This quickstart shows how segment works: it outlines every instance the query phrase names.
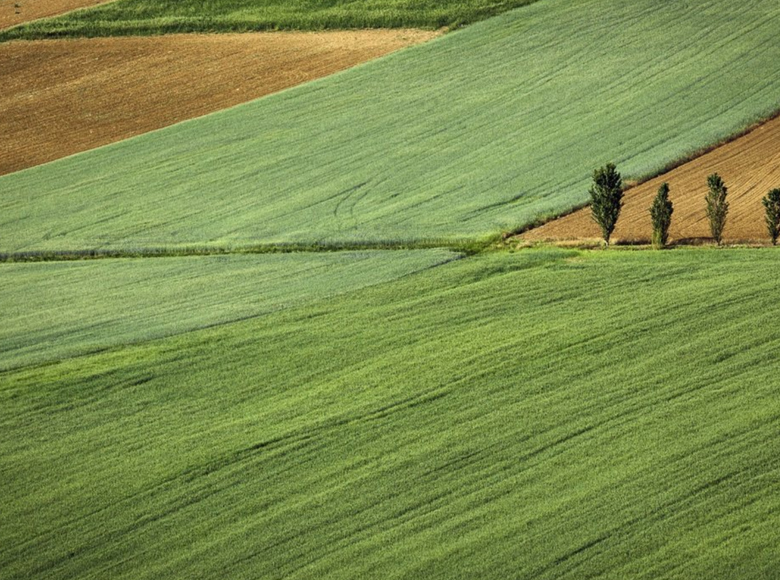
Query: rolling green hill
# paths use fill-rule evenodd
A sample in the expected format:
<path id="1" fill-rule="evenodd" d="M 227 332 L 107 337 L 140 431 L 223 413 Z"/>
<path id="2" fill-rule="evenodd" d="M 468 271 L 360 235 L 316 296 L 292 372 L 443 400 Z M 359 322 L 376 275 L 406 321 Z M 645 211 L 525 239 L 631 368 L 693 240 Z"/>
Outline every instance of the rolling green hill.
<path id="1" fill-rule="evenodd" d="M 341 74 L 225 111 L 77 156 L 0 178 L 0 251 L 159 247 L 192 244 L 233 245 L 286 242 L 312 243 L 390 243 L 485 238 L 584 203 L 592 168 L 613 160 L 628 178 L 652 174 L 668 163 L 727 136 L 780 107 L 780 43 L 776 42 L 780 5 L 774 0 L 751 0 L 737 4 L 723 0 L 683 4 L 649 0 L 544 0 Z"/>
<path id="2" fill-rule="evenodd" d="M 78 262 L 54 262 L 7 264 L 0 265 L 0 291 L 3 323 L 0 327 L 0 370 L 61 359 L 122 345 L 255 317 L 300 303 L 384 282 L 454 259 L 457 255 L 444 250 L 315 253 L 143 259 L 115 259 Z"/>
<path id="3" fill-rule="evenodd" d="M 118 0 L 112 3 L 25 25 L 0 33 L 0 40 L 76 36 L 102 36 L 140 34 L 160 34 L 180 32 L 212 32 L 268 30 L 306 30 L 368 28 L 436 28 L 466 24 L 487 18 L 537 0 L 222 0 L 206 2 L 195 0 Z"/>
<path id="4" fill-rule="evenodd" d="M 650 578 L 772 579 L 780 566 L 778 526 L 780 476 L 777 317 L 778 253 L 771 250 L 678 250 L 670 252 L 582 252 L 548 250 L 478 255 L 397 280 L 243 321 L 107 352 L 0 373 L 0 570 L 3 578 L 441 578 L 523 579 Z M 96 300 L 104 289 L 83 290 Z M 103 260 L 94 269 L 116 267 Z"/>
<path id="5" fill-rule="evenodd" d="M 344 73 L 233 109 L 0 179 L 0 252 L 38 252 L 46 259 L 99 248 L 155 257 L 0 264 L 0 579 L 350 579 L 775 579 L 780 568 L 780 428 L 778 300 L 780 254 L 774 249 L 677 249 L 665 252 L 540 249 L 483 252 L 465 258 L 446 249 L 402 250 L 403 245 L 462 244 L 464 248 L 584 201 L 592 167 L 614 160 L 627 177 L 641 177 L 780 108 L 780 5 L 774 0 L 667 2 L 660 0 L 544 0 Z M 98 9 L 117 15 L 107 34 L 129 26 L 213 26 L 225 5 L 236 8 L 220 26 L 241 22 L 243 1 L 196 4 L 208 17 L 166 21 L 173 10 L 195 10 L 196 3 L 120 2 Z M 396 250 L 171 257 L 178 252 L 237 251 L 262 243 L 320 247 L 393 246 Z M 387 5 L 433 15 L 442 2 L 371 1 L 362 14 L 394 21 Z M 481 2 L 446 6 L 502 8 Z"/>

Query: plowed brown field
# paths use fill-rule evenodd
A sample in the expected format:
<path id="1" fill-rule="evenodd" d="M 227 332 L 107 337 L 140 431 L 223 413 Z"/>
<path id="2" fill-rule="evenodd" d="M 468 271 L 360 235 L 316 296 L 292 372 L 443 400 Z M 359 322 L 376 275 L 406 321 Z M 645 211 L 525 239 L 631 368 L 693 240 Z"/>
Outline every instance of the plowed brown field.
<path id="1" fill-rule="evenodd" d="M 77 9 L 104 3 L 109 0 L 0 0 L 0 29 L 9 27 L 29 21 L 61 14 Z"/>
<path id="2" fill-rule="evenodd" d="M 727 242 L 750 241 L 762 241 L 768 239 L 764 222 L 764 209 L 760 199 L 772 188 L 780 187 L 780 116 L 731 142 L 723 145 L 671 171 L 627 191 L 624 198 L 624 205 L 613 236 L 616 242 L 645 242 L 651 239 L 651 226 L 649 208 L 660 184 L 667 180 L 671 188 L 670 197 L 675 206 L 669 236 L 675 241 L 709 238 L 710 233 L 705 211 L 706 180 L 708 175 L 718 172 L 729 189 L 728 198 L 730 208 L 723 237 Z M 590 217 L 590 208 L 585 208 L 526 232 L 519 238 L 529 241 L 556 241 L 596 239 L 600 237 L 599 229 Z"/>
<path id="3" fill-rule="evenodd" d="M 0 175 L 16 171 L 234 105 L 359 64 L 398 49 L 433 38 L 438 32 L 410 30 L 368 30 L 362 31 L 307 33 L 264 33 L 212 35 L 182 35 L 40 41 L 22 41 L 0 44 L 0 75 L 3 85 L 0 100 Z"/>

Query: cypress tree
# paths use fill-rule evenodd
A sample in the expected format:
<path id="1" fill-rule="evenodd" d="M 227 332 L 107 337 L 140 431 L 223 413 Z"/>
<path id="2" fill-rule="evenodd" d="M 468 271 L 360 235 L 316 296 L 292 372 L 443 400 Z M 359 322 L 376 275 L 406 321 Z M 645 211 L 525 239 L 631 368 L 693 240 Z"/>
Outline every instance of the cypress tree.
<path id="1" fill-rule="evenodd" d="M 608 247 L 611 235 L 614 230 L 622 206 L 623 188 L 621 175 L 617 172 L 614 164 L 610 163 L 603 167 L 595 170 L 593 174 L 593 184 L 589 191 L 591 203 L 592 218 L 600 227 L 604 241 Z"/>
<path id="2" fill-rule="evenodd" d="M 670 189 L 668 183 L 663 183 L 659 188 L 650 210 L 653 231 L 652 238 L 653 245 L 657 248 L 663 248 L 667 243 L 670 224 L 673 211 L 673 205 L 669 197 L 669 193 Z"/>
<path id="3" fill-rule="evenodd" d="M 708 176 L 708 184 L 709 192 L 705 198 L 706 204 L 706 214 L 708 218 L 712 235 L 718 245 L 720 245 L 722 240 L 722 233 L 725 226 L 729 205 L 726 199 L 728 189 L 719 175 L 716 173 Z"/>
<path id="4" fill-rule="evenodd" d="M 773 245 L 776 245 L 778 237 L 780 233 L 780 188 L 774 188 L 762 200 L 766 213 L 765 220 L 770 237 Z"/>

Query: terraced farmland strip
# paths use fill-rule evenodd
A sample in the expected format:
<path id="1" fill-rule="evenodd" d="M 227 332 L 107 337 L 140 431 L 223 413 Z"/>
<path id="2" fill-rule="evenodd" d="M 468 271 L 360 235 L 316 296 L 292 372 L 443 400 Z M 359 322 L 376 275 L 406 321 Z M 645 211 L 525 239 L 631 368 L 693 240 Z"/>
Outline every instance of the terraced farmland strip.
<path id="1" fill-rule="evenodd" d="M 780 107 L 780 43 L 776 43 L 780 6 L 775 0 L 751 0 L 738 4 L 724 0 L 684 5 L 645 0 L 622 2 L 618 0 L 545 0 L 354 69 L 252 103 L 40 167 L 0 178 L 0 212 L 5 223 L 0 234 L 0 251 L 63 250 L 98 247 L 136 247 L 199 243 L 228 244 L 291 242 L 393 242 L 487 237 L 575 207 L 585 201 L 592 168 L 612 160 L 631 178 L 657 172 L 667 164 L 747 126 Z"/>
<path id="2" fill-rule="evenodd" d="M 571 253 L 553 250 L 481 255 L 403 279 L 255 319 L 117 351 L 0 374 L 0 568 L 5 579 L 30 578 L 400 578 L 563 579 L 772 578 L 780 566 L 780 485 L 777 304 L 780 254 L 774 250 Z"/>
<path id="3" fill-rule="evenodd" d="M 132 342 L 148 340 L 262 315 L 305 302 L 384 282 L 455 259 L 456 255 L 444 250 L 422 251 L 385 251 L 140 259 L 113 259 L 79 262 L 0 264 L 0 300 L 3 323 L 0 327 L 0 371 L 13 367 L 53 361 Z"/>
<path id="4" fill-rule="evenodd" d="M 15 42 L 0 45 L 0 71 L 4 87 L 0 100 L 0 174 L 9 173 L 120 140 L 241 103 L 329 74 L 433 37 L 435 32 L 398 30 L 309 33 L 267 33 L 236 35 L 178 35 L 148 38 L 80 39 L 65 41 Z"/>
<path id="5" fill-rule="evenodd" d="M 764 221 L 764 209 L 761 200 L 771 188 L 780 187 L 780 118 L 776 118 L 745 135 L 667 173 L 629 190 L 624 199 L 624 204 L 614 235 L 615 241 L 634 242 L 649 242 L 652 235 L 649 208 L 660 184 L 668 181 L 671 189 L 670 198 L 675 205 L 670 234 L 671 241 L 709 238 L 711 234 L 705 212 L 704 198 L 707 192 L 707 176 L 717 172 L 723 177 L 729 189 L 728 199 L 730 207 L 723 239 L 728 242 L 751 241 L 769 241 Z M 520 238 L 529 241 L 553 241 L 599 239 L 600 232 L 590 216 L 590 208 L 586 208 L 524 233 Z"/>
<path id="6" fill-rule="evenodd" d="M 163 34 L 187 32 L 242 32 L 264 30 L 307 30 L 385 28 L 422 28 L 435 29 L 447 26 L 458 26 L 484 19 L 538 0 L 316 0 L 220 0 L 205 2 L 198 0 L 118 0 L 110 5 L 22 27 L 0 35 L 0 40 L 24 38 L 31 39 L 72 36 L 109 36 Z"/>
<path id="7" fill-rule="evenodd" d="M 0 0 L 0 30 L 34 20 L 54 16 L 77 9 L 94 6 L 111 0 Z"/>

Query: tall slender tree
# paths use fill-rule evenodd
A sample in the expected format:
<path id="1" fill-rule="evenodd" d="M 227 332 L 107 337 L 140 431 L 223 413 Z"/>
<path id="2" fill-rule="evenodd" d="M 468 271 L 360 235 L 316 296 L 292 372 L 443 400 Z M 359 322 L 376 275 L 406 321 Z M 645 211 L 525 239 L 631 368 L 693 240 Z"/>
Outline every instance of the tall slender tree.
<path id="1" fill-rule="evenodd" d="M 589 191 L 591 202 L 592 218 L 600 227 L 604 241 L 608 245 L 622 207 L 623 188 L 621 175 L 617 172 L 614 164 L 610 163 L 605 166 L 594 171 L 593 176 L 593 184 Z"/>
<path id="2" fill-rule="evenodd" d="M 708 184 L 709 192 L 705 198 L 706 204 L 706 212 L 709 222 L 712 236 L 719 246 L 722 240 L 722 235 L 725 225 L 729 207 L 729 203 L 726 200 L 728 190 L 720 176 L 716 173 L 708 176 Z"/>
<path id="3" fill-rule="evenodd" d="M 770 236 L 773 245 L 776 245 L 778 237 L 780 234 L 780 188 L 776 188 L 771 190 L 762 200 L 765 210 L 765 220 L 768 232 Z"/>
<path id="4" fill-rule="evenodd" d="M 669 197 L 670 186 L 665 182 L 659 188 L 656 196 L 649 210 L 650 212 L 653 230 L 652 239 L 653 245 L 657 248 L 662 248 L 668 243 L 668 234 L 671 222 L 671 218 L 673 211 L 673 205 Z"/>

